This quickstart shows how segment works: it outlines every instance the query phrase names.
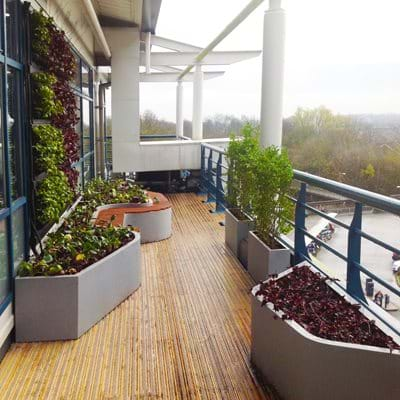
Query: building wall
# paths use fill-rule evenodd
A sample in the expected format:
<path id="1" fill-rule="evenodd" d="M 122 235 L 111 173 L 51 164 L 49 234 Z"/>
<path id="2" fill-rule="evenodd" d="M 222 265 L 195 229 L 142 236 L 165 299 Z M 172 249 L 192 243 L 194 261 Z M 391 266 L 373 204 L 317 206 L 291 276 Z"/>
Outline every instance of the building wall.
<path id="1" fill-rule="evenodd" d="M 53 17 L 57 26 L 64 30 L 68 38 L 81 55 L 85 58 L 88 63 L 92 66 L 94 65 L 95 41 L 87 16 L 82 4 L 81 0 L 33 0 L 31 5 L 35 8 L 43 8 L 47 13 Z"/>

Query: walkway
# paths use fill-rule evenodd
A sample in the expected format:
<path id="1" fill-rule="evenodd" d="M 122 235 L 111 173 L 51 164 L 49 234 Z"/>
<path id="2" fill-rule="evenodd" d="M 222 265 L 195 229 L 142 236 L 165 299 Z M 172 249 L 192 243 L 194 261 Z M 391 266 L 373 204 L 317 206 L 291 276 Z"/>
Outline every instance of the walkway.
<path id="1" fill-rule="evenodd" d="M 143 282 L 140 289 L 77 341 L 25 344 L 14 344 L 0 365 L 0 399 L 24 400 L 35 399 L 57 400 L 204 399 L 270 399 L 263 394 L 250 369 L 249 362 L 250 330 L 250 311 L 249 290 L 251 286 L 250 278 L 225 248 L 223 228 L 217 222 L 222 218 L 210 213 L 194 194 L 169 195 L 174 211 L 173 236 L 169 240 L 142 246 L 143 262 Z"/>

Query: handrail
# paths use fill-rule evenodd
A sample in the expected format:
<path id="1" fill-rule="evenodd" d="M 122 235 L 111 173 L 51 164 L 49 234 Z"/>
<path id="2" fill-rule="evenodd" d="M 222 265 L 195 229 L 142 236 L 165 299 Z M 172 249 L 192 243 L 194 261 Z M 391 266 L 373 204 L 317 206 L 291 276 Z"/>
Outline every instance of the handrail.
<path id="1" fill-rule="evenodd" d="M 384 249 L 400 254 L 400 250 L 381 240 L 376 238 L 362 230 L 363 206 L 367 206 L 400 216 L 400 200 L 372 192 L 328 179 L 316 176 L 302 171 L 294 170 L 294 179 L 300 182 L 300 189 L 296 197 L 287 196 L 296 205 L 295 221 L 286 220 L 294 227 L 294 244 L 283 238 L 278 239 L 293 251 L 295 264 L 306 261 L 319 270 L 322 274 L 327 275 L 315 259 L 310 253 L 311 249 L 310 245 L 306 246 L 305 237 L 311 238 L 315 246 L 321 247 L 347 263 L 347 277 L 345 286 L 339 282 L 334 282 L 337 286 L 344 290 L 355 299 L 360 302 L 374 315 L 397 334 L 400 335 L 400 329 L 396 327 L 387 319 L 371 307 L 362 287 L 361 273 L 372 279 L 394 295 L 400 297 L 400 289 L 375 274 L 363 265 L 361 261 L 361 240 L 367 240 Z M 225 150 L 217 146 L 204 143 L 201 147 L 201 191 L 208 196 L 206 202 L 216 202 L 215 212 L 222 211 L 226 208 L 225 198 L 227 190 L 227 180 L 223 178 L 222 168 L 226 168 L 227 163 Z M 316 187 L 344 197 L 355 203 L 351 208 L 354 214 L 351 224 L 346 224 L 323 211 L 311 206 L 307 201 L 307 185 Z M 340 226 L 348 231 L 348 240 L 347 251 L 343 253 L 323 242 L 322 238 L 311 234 L 306 228 L 305 224 L 306 218 L 306 213 L 310 211 L 332 223 Z"/>
<path id="2" fill-rule="evenodd" d="M 210 149 L 220 154 L 226 155 L 226 151 L 222 148 L 218 146 L 213 145 L 206 143 L 205 143 L 201 145 L 205 147 L 205 148 Z"/>
<path id="3" fill-rule="evenodd" d="M 316 176 L 302 171 L 294 170 L 294 178 L 297 180 L 311 185 L 343 196 L 347 198 L 379 209 L 391 213 L 400 215 L 400 200 L 389 197 L 366 190 L 328 179 Z"/>

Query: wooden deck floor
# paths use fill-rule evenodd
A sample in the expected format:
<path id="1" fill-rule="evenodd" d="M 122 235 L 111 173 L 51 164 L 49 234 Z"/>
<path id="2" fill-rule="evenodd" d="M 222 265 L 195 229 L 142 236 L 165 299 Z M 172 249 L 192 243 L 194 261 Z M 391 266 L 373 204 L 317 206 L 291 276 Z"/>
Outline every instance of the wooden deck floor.
<path id="1" fill-rule="evenodd" d="M 219 217 L 210 213 L 197 196 L 190 194 L 169 195 L 174 211 L 173 236 L 166 241 L 142 246 L 143 262 L 143 281 L 140 289 L 77 341 L 25 344 L 14 344 L 0 365 L 0 399 L 15 400 L 41 399 L 62 400 L 196 399 L 266 399 L 273 398 L 264 394 L 251 372 L 249 364 L 250 329 L 250 303 L 249 299 L 250 279 L 224 246 L 223 229 L 218 223 Z"/>

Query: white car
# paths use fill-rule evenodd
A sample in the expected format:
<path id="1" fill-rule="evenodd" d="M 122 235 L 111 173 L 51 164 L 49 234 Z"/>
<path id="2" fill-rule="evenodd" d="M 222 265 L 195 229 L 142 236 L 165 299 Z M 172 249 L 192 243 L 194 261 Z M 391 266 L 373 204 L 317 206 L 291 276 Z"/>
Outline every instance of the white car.
<path id="1" fill-rule="evenodd" d="M 396 260 L 398 261 L 393 261 L 392 265 L 392 269 L 394 273 L 396 273 L 400 271 L 400 260 Z"/>

